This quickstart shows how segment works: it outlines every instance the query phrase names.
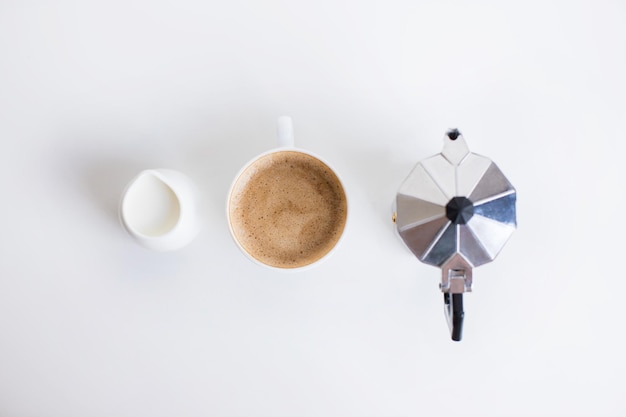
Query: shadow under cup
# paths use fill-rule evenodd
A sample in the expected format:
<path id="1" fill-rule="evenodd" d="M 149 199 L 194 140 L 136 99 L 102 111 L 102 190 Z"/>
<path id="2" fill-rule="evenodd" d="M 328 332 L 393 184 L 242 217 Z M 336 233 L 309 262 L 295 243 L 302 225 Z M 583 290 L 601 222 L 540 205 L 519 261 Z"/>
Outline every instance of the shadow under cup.
<path id="1" fill-rule="evenodd" d="M 321 259 L 333 249 L 342 235 L 347 219 L 347 198 L 340 180 L 330 167 L 315 157 L 297 150 L 280 150 L 261 156 L 245 167 L 234 183 L 229 198 L 227 210 L 231 232 L 242 249 L 254 259 L 268 266 L 287 269 L 307 266 Z"/>

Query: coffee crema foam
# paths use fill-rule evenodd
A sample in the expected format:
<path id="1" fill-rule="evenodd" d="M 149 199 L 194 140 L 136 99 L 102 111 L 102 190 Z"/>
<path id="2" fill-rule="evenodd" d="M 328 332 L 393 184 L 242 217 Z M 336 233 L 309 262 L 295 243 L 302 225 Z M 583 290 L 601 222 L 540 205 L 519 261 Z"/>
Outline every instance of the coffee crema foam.
<path id="1" fill-rule="evenodd" d="M 297 151 L 280 151 L 263 156 L 251 164 L 236 180 L 229 203 L 229 216 L 232 229 L 237 240 L 250 255 L 261 262 L 274 267 L 285 268 L 296 268 L 310 264 L 320 259 L 332 249 L 340 238 L 346 223 L 347 215 L 347 202 L 344 190 L 338 178 L 328 166 L 314 157 Z"/>

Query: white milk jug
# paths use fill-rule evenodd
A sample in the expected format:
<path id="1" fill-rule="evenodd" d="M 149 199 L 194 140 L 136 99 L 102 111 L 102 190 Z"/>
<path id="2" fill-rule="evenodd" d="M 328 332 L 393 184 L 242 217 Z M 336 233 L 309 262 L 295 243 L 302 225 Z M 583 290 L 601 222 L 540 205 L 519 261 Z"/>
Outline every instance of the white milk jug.
<path id="1" fill-rule="evenodd" d="M 185 175 L 177 171 L 169 169 L 152 169 L 143 171 L 136 176 L 127 186 L 122 196 L 120 203 L 119 213 L 122 224 L 127 231 L 138 243 L 147 248 L 158 251 L 166 251 L 179 249 L 191 242 L 199 232 L 200 227 L 197 192 L 191 180 Z"/>

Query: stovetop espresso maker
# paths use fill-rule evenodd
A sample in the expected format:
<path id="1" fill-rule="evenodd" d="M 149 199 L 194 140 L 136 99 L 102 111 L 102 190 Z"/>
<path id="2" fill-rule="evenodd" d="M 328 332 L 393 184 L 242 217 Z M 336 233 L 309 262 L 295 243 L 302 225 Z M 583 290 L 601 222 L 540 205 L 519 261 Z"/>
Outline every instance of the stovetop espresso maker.
<path id="1" fill-rule="evenodd" d="M 444 137 L 443 152 L 418 163 L 401 185 L 396 196 L 393 218 L 397 231 L 405 244 L 420 261 L 441 268 L 442 274 L 440 288 L 444 296 L 444 307 L 452 340 L 461 341 L 464 315 L 463 306 L 463 294 L 472 290 L 474 268 L 494 260 L 516 228 L 516 191 L 500 170 L 490 159 L 470 152 L 465 140 L 458 130 L 452 129 Z"/>

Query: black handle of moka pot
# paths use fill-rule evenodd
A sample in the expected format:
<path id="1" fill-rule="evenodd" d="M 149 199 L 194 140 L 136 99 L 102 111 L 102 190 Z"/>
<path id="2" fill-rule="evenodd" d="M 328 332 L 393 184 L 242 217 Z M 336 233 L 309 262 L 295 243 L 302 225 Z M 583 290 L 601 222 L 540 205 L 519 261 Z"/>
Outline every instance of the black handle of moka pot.
<path id="1" fill-rule="evenodd" d="M 451 337 L 453 341 L 460 341 L 462 337 L 462 330 L 464 317 L 463 304 L 463 293 L 456 294 L 444 293 L 444 302 L 447 319 L 450 327 Z"/>

